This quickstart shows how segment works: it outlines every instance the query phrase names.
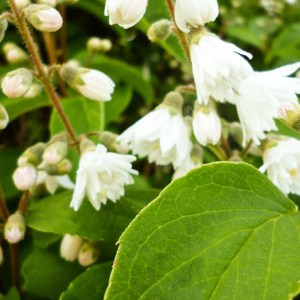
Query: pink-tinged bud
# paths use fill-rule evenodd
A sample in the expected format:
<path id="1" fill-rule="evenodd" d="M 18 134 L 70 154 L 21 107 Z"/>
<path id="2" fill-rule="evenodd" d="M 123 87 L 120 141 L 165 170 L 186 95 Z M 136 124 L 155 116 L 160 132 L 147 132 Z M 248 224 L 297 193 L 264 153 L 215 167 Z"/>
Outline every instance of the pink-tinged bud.
<path id="1" fill-rule="evenodd" d="M 76 260 L 78 256 L 80 249 L 83 243 L 83 240 L 79 237 L 74 235 L 66 234 L 65 234 L 61 242 L 60 249 L 60 256 L 66 260 L 71 262 Z"/>
<path id="2" fill-rule="evenodd" d="M 45 32 L 54 32 L 58 30 L 62 27 L 63 21 L 63 20 L 59 12 L 55 9 L 50 6 L 41 4 L 33 4 L 29 6 L 24 10 L 27 19 L 32 25 L 34 27 L 38 30 Z"/>
<path id="3" fill-rule="evenodd" d="M 36 183 L 37 181 L 37 171 L 35 167 L 29 164 L 23 166 L 21 166 L 16 169 L 13 175 L 13 180 L 15 185 L 19 190 L 24 191 L 30 190 Z"/>
<path id="4" fill-rule="evenodd" d="M 213 145 L 217 144 L 220 139 L 221 135 L 221 122 L 219 117 L 213 107 L 199 105 L 196 101 L 196 105 L 194 113 L 193 124 L 193 131 L 196 138 L 199 143 L 204 146 L 208 144 L 213 144 Z"/>
<path id="5" fill-rule="evenodd" d="M 80 249 L 78 256 L 78 258 L 79 264 L 85 267 L 89 266 L 96 262 L 100 255 L 99 249 L 97 247 L 94 243 L 90 242 L 85 242 Z"/>
<path id="6" fill-rule="evenodd" d="M 282 119 L 286 119 L 288 117 L 288 113 L 286 112 L 295 110 L 296 107 L 295 104 L 294 104 L 290 102 L 283 102 L 285 103 L 281 103 L 278 110 L 279 117 Z"/>
<path id="7" fill-rule="evenodd" d="M 5 225 L 4 230 L 5 239 L 10 243 L 13 244 L 17 243 L 24 238 L 26 226 L 25 225 L 25 221 L 23 216 L 18 212 L 16 212 L 9 217 Z"/>
<path id="8" fill-rule="evenodd" d="M 32 83 L 32 75 L 30 71 L 24 68 L 19 68 L 19 69 L 9 72 L 3 79 L 1 83 L 1 87 L 3 92 L 7 97 L 11 98 L 15 98 L 23 96 L 29 89 Z"/>
<path id="9" fill-rule="evenodd" d="M 68 152 L 68 147 L 67 143 L 66 143 L 59 141 L 57 142 L 56 142 L 47 147 L 43 155 L 43 158 L 46 163 L 50 165 L 57 165 L 61 160 L 65 158 Z"/>

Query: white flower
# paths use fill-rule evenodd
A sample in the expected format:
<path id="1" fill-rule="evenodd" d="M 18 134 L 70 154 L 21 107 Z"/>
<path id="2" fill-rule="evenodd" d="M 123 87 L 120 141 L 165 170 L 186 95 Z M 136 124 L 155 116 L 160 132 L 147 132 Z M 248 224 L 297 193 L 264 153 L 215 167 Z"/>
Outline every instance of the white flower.
<path id="1" fill-rule="evenodd" d="M 82 239 L 78 236 L 73 235 L 69 234 L 65 234 L 61 242 L 60 247 L 60 256 L 66 260 L 71 262 L 76 260 L 78 256 L 80 249 L 83 243 L 83 239 Z"/>
<path id="2" fill-rule="evenodd" d="M 188 33 L 191 27 L 198 28 L 196 27 L 202 26 L 206 23 L 213 21 L 217 18 L 219 12 L 217 0 L 176 0 L 175 9 L 175 20 L 177 25 L 181 31 Z"/>
<path id="3" fill-rule="evenodd" d="M 300 195 L 300 141 L 292 138 L 285 140 L 279 141 L 274 145 L 268 148 L 263 154 L 263 160 L 264 164 L 260 169 L 261 173 L 267 171 L 267 174 L 271 181 L 285 193 L 287 194 L 291 192 L 292 193 Z"/>
<path id="4" fill-rule="evenodd" d="M 195 109 L 193 121 L 193 131 L 196 138 L 199 143 L 204 146 L 208 144 L 212 144 L 214 145 L 218 143 L 220 139 L 221 135 L 221 122 L 219 117 L 213 107 L 205 106 L 201 106 Z"/>
<path id="5" fill-rule="evenodd" d="M 124 185 L 132 184 L 134 181 L 131 174 L 137 174 L 138 172 L 132 169 L 131 163 L 137 158 L 131 155 L 125 155 L 107 152 L 107 149 L 102 145 L 97 145 L 96 151 L 82 154 L 77 173 L 76 183 L 74 192 L 70 206 L 74 208 L 74 210 L 78 210 L 86 194 L 96 211 L 100 209 L 102 204 L 106 204 L 108 199 L 115 202 L 122 196 L 124 195 Z"/>
<path id="6" fill-rule="evenodd" d="M 274 119 L 279 117 L 281 104 L 286 102 L 297 103 L 298 101 L 296 94 L 300 94 L 300 78 L 289 78 L 287 76 L 295 72 L 300 67 L 300 63 L 297 63 L 266 72 L 256 72 L 251 76 L 243 80 L 239 88 L 238 93 L 234 101 L 237 107 L 238 115 L 243 128 L 244 144 L 249 140 L 252 139 L 255 144 L 259 144 L 261 139 L 265 139 L 265 132 L 268 131 L 277 129 Z"/>
<path id="7" fill-rule="evenodd" d="M 37 171 L 35 167 L 33 165 L 29 164 L 25 164 L 25 165 L 18 167 L 13 174 L 13 180 L 15 185 L 19 190 L 24 191 L 30 190 L 36 183 L 37 181 Z"/>
<path id="8" fill-rule="evenodd" d="M 253 71 L 250 65 L 241 55 L 247 56 L 249 58 L 253 57 L 250 54 L 242 50 L 233 44 L 225 42 L 220 39 L 216 36 L 211 34 L 203 34 L 196 43 L 192 42 L 191 49 L 191 55 L 192 69 L 196 87 L 198 100 L 199 103 L 207 104 L 211 95 L 216 100 L 222 102 L 226 99 L 226 100 L 230 101 L 233 97 L 242 79 L 252 74 Z"/>
<path id="9" fill-rule="evenodd" d="M 53 175 L 50 175 L 46 172 L 42 170 L 38 171 L 37 185 L 45 184 L 46 189 L 50 194 L 54 194 L 58 188 L 60 186 L 66 189 L 73 190 L 75 187 L 74 183 L 71 181 L 68 175 L 57 176 Z"/>
<path id="10" fill-rule="evenodd" d="M 149 162 L 154 162 L 158 165 L 166 165 L 172 163 L 175 169 L 187 158 L 191 149 L 191 142 L 189 138 L 189 131 L 180 112 L 173 111 L 168 107 L 163 105 L 146 115 L 120 135 L 118 139 L 121 143 L 121 145 L 128 146 L 133 152 L 141 157 L 148 157 Z"/>
<path id="11" fill-rule="evenodd" d="M 31 4 L 24 10 L 27 20 L 38 30 L 45 32 L 54 32 L 58 30 L 62 27 L 63 21 L 63 20 L 60 14 L 57 10 L 50 6 L 42 4 Z"/>
<path id="12" fill-rule="evenodd" d="M 145 13 L 148 4 L 148 0 L 106 0 L 105 9 L 105 16 L 109 16 L 109 24 L 112 25 L 117 24 L 122 27 L 126 29 L 135 25 L 141 20 Z"/>
<path id="13" fill-rule="evenodd" d="M 27 93 L 31 86 L 32 82 L 32 75 L 30 71 L 24 68 L 19 68 L 19 69 L 9 72 L 3 79 L 1 83 L 1 87 L 3 92 L 7 97 L 11 98 L 15 98 L 20 97 Z"/>
<path id="14" fill-rule="evenodd" d="M 5 238 L 9 243 L 13 244 L 17 243 L 24 238 L 25 232 L 25 223 L 24 218 L 19 212 L 13 213 L 15 214 L 10 215 L 5 224 L 4 230 L 4 234 Z"/>
<path id="15" fill-rule="evenodd" d="M 115 85 L 113 81 L 105 74 L 97 70 L 84 68 L 80 67 L 76 68 L 69 64 L 66 64 L 61 68 L 60 73 L 61 78 L 69 84 L 73 88 L 81 94 L 86 97 L 92 100 L 99 101 L 107 101 L 111 100 L 111 94 L 113 93 Z"/>

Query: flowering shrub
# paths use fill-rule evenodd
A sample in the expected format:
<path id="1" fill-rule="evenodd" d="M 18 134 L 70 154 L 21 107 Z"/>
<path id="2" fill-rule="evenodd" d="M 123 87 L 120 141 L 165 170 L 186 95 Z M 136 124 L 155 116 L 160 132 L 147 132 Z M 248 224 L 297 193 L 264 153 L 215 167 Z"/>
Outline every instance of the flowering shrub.
<path id="1" fill-rule="evenodd" d="M 300 5 L 297 1 L 270 0 L 266 1 L 160 0 L 10 0 L 0 2 L 0 79 L 1 83 L 0 100 L 0 225 L 0 293 L 7 299 L 241 299 L 293 299 L 300 292 L 300 219 L 297 205 L 300 201 L 300 108 L 298 98 L 300 91 L 299 13 Z"/>

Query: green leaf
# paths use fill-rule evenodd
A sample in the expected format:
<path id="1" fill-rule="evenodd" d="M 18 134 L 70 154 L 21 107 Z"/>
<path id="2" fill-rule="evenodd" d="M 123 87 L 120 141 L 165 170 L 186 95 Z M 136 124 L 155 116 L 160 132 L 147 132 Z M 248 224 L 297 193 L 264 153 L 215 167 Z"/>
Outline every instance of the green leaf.
<path id="1" fill-rule="evenodd" d="M 80 300 L 84 299 L 93 300 L 98 300 L 103 299 L 104 294 L 108 284 L 109 275 L 111 270 L 111 263 L 107 263 L 103 264 L 97 265 L 91 267 L 81 274 L 71 283 L 66 291 L 61 295 L 60 300 Z"/>
<path id="2" fill-rule="evenodd" d="M 26 224 L 31 227 L 39 231 L 60 234 L 70 233 L 92 240 L 112 240 L 116 241 L 127 226 L 139 211 L 158 195 L 158 191 L 153 189 L 145 189 L 137 190 L 133 188 L 128 188 L 124 197 L 115 203 L 108 201 L 107 205 L 103 205 L 100 211 L 96 211 L 86 199 L 83 203 L 78 212 L 74 212 L 69 206 L 73 192 L 65 192 L 51 196 L 40 202 L 31 205 L 26 219 Z"/>
<path id="3" fill-rule="evenodd" d="M 23 262 L 21 271 L 24 278 L 24 287 L 26 291 L 35 295 L 43 297 L 43 299 L 57 299 L 61 292 L 65 290 L 70 282 L 83 270 L 78 264 L 66 262 L 58 256 L 58 249 L 56 255 L 49 251 L 35 250 L 29 254 Z"/>
<path id="4" fill-rule="evenodd" d="M 2 296 L 0 293 L 0 300 L 20 300 L 20 296 L 16 288 L 14 287 L 13 286 L 5 296 Z"/>
<path id="5" fill-rule="evenodd" d="M 274 300 L 289 299 L 289 295 L 299 291 L 300 268 L 300 245 L 300 216 L 294 203 L 285 196 L 261 173 L 250 165 L 234 163 L 214 163 L 203 166 L 184 177 L 170 184 L 157 199 L 140 212 L 119 239 L 120 243 L 108 289 L 105 296 L 106 300 L 117 299 L 196 299 L 245 299 L 250 300 L 264 299 Z"/>

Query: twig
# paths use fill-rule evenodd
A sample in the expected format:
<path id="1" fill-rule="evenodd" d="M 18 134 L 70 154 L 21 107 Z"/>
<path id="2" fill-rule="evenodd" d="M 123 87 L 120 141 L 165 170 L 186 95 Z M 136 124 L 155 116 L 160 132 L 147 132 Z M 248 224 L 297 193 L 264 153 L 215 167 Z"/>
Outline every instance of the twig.
<path id="1" fill-rule="evenodd" d="M 19 209 L 18 207 L 19 212 L 23 215 L 25 214 L 29 203 L 30 195 L 29 191 L 25 191 L 22 196 L 19 203 Z"/>

